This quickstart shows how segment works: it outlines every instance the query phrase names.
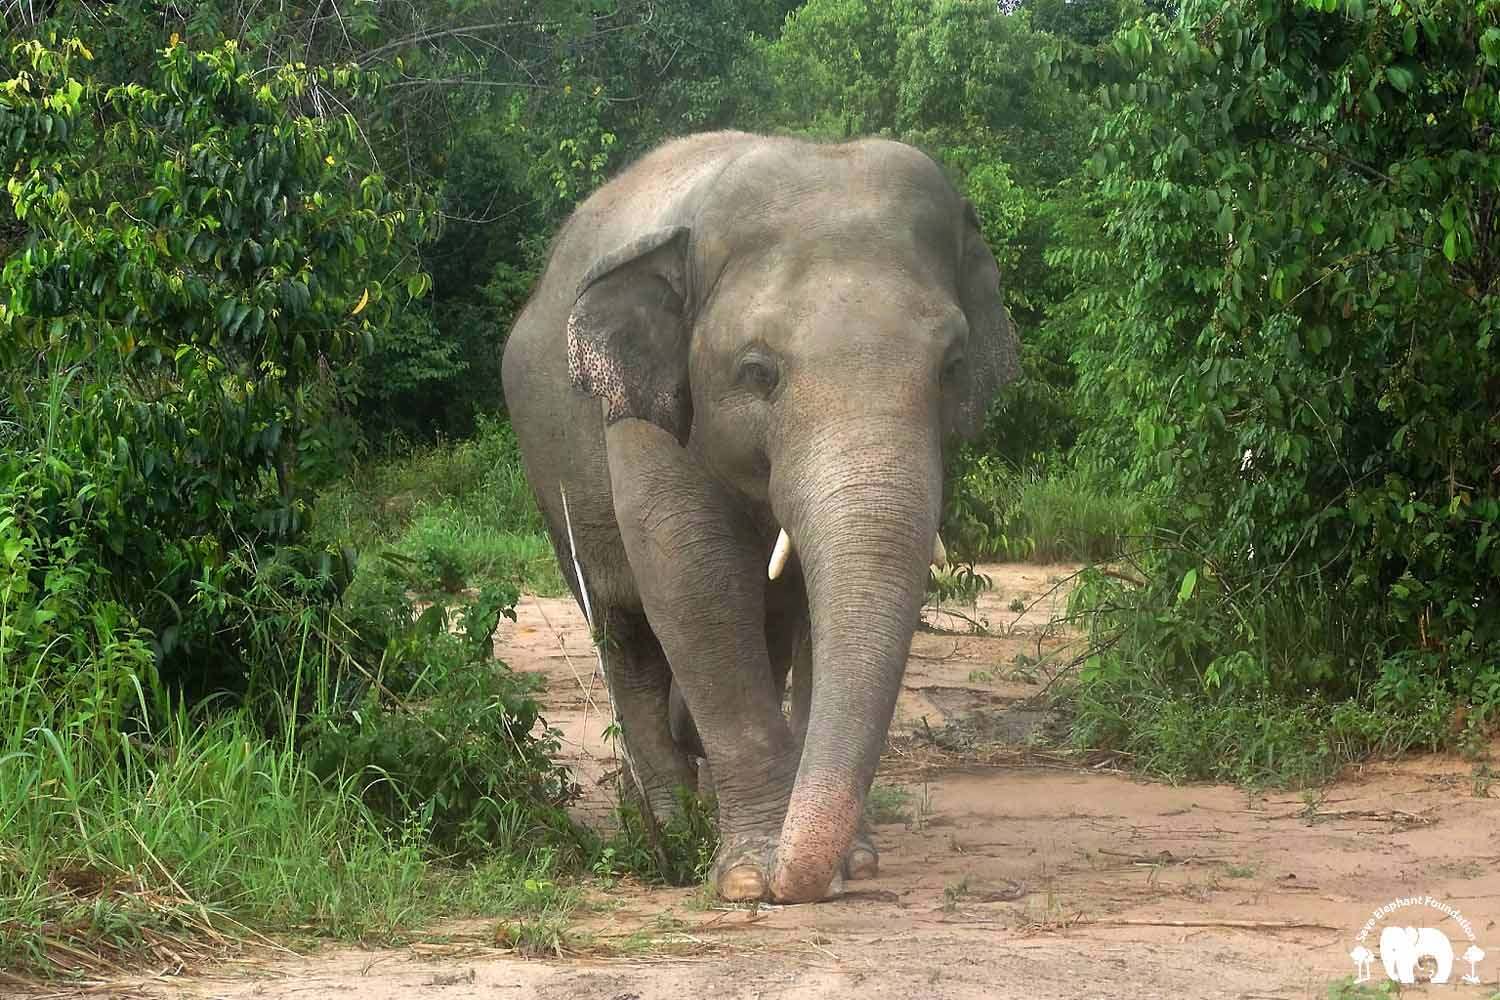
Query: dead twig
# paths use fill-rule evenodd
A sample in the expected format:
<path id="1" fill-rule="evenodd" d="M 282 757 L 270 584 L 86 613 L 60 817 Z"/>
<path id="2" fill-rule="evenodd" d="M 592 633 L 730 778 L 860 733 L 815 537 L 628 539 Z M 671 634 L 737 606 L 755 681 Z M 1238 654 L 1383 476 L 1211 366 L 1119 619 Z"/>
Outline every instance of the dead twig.
<path id="1" fill-rule="evenodd" d="M 939 656 L 931 656 L 915 653 L 910 653 L 910 658 L 918 660 L 942 662 L 949 660 L 955 657 L 961 645 L 961 641 L 955 641 L 953 650 L 946 654 Z"/>
<path id="2" fill-rule="evenodd" d="M 1082 925 L 1097 926 L 1169 927 L 1176 928 L 1224 928 L 1268 931 L 1310 929 L 1338 931 L 1342 928 L 1321 923 L 1300 921 L 1269 921 L 1222 919 L 1181 920 L 1161 919 L 1103 918 L 1086 918 L 1079 921 Z"/>

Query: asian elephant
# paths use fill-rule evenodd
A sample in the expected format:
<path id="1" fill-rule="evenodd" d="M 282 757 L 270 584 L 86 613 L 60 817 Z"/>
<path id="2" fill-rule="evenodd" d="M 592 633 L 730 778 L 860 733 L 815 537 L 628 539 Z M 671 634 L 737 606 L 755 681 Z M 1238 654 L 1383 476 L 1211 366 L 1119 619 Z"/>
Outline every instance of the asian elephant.
<path id="1" fill-rule="evenodd" d="M 675 139 L 648 153 L 582 202 L 555 237 L 546 268 L 503 348 L 503 388 L 529 481 L 574 597 L 592 614 L 626 752 L 654 814 L 670 813 L 677 786 L 694 787 L 693 756 L 705 756 L 713 778 L 722 840 L 712 876 L 720 897 L 812 902 L 838 893 L 844 878 L 873 877 L 879 861 L 860 818 L 890 723 L 921 605 L 942 502 L 944 449 L 978 429 L 995 389 L 1019 375 L 1019 348 L 1002 301 L 999 271 L 971 207 L 930 157 L 903 143 L 869 138 L 835 145 L 728 131 Z M 790 723 L 782 707 L 789 672 L 793 687 Z"/>

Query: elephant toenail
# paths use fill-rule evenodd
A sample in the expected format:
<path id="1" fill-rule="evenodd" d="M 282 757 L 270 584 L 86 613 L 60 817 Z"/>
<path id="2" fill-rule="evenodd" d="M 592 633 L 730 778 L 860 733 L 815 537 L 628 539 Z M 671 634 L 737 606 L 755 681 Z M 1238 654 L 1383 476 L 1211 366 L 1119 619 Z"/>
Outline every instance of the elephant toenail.
<path id="1" fill-rule="evenodd" d="M 727 901 L 750 901 L 765 898 L 767 884 L 764 874 L 759 868 L 749 865 L 738 865 L 731 868 L 718 880 L 718 894 Z"/>
<path id="2" fill-rule="evenodd" d="M 868 879 L 876 877 L 878 870 L 878 856 L 873 850 L 861 847 L 856 847 L 849 853 L 846 864 L 848 879 Z"/>

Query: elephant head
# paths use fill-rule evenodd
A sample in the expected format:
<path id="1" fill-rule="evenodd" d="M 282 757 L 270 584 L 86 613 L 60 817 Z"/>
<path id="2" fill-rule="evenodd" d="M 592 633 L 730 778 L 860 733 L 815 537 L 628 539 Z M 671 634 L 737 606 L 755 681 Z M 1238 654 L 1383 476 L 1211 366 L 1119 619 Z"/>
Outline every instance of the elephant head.
<path id="1" fill-rule="evenodd" d="M 771 895 L 789 901 L 816 899 L 826 890 L 852 838 L 890 721 L 920 608 L 940 512 L 944 448 L 956 436 L 974 436 L 996 388 L 1019 375 L 1019 348 L 1001 298 L 1000 275 L 973 211 L 930 158 L 903 143 L 869 140 L 808 157 L 804 146 L 767 142 L 702 182 L 593 266 L 581 283 L 568 323 L 568 367 L 574 385 L 607 401 L 607 422 L 642 419 L 663 428 L 748 509 L 768 510 L 795 553 L 808 596 L 815 677 L 808 734 L 771 873 Z"/>

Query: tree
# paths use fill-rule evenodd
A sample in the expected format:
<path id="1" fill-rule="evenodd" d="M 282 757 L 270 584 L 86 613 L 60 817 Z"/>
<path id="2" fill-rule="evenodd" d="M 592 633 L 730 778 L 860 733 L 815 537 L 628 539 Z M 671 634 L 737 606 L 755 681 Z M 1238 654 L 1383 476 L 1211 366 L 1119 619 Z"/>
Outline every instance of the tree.
<path id="1" fill-rule="evenodd" d="M 286 109 L 315 80 L 342 90 L 371 84 L 355 72 L 287 70 L 269 75 L 247 73 L 234 43 L 196 53 L 174 40 L 160 53 L 150 82 L 110 85 L 86 72 L 94 54 L 76 38 L 52 47 L 32 39 L 12 47 L 13 72 L 1 83 L 0 134 L 13 213 L 25 231 L 4 262 L 0 339 L 5 421 L 14 436 L 0 471 L 30 563 L 10 566 L 41 590 L 60 564 L 91 563 L 106 595 L 148 632 L 165 676 L 213 684 L 236 677 L 251 622 L 233 620 L 215 592 L 242 592 L 254 563 L 273 556 L 299 561 L 331 586 L 341 572 L 338 554 L 302 551 L 308 502 L 321 477 L 342 467 L 351 433 L 339 416 L 341 381 L 378 334 L 428 285 L 412 250 L 434 233 L 430 203 L 352 165 L 360 139 L 353 119 L 311 120 Z M 78 624 L 50 613 L 30 639 L 43 644 Z"/>
<path id="2" fill-rule="evenodd" d="M 1092 451 L 1125 458 L 1130 489 L 1159 489 L 1173 512 L 1170 535 L 1148 564 L 1153 584 L 1125 602 L 1142 610 L 1136 642 L 1119 645 L 1096 663 L 1096 676 L 1127 678 L 1147 666 L 1191 691 L 1343 696 L 1363 691 L 1387 709 L 1411 712 L 1426 704 L 1473 703 L 1483 718 L 1500 713 L 1500 619 L 1492 612 L 1500 598 L 1500 428 L 1500 375 L 1492 344 L 1500 303 L 1500 5 L 1304 0 L 1244 2 L 1186 7 L 1177 23 L 1158 16 L 1122 31 L 1105 51 L 1072 55 L 1059 65 L 1099 92 L 1112 114 L 1095 139 L 1093 192 L 1103 221 L 1056 255 L 1075 281 L 1071 308 L 1086 324 L 1075 356 Z"/>

